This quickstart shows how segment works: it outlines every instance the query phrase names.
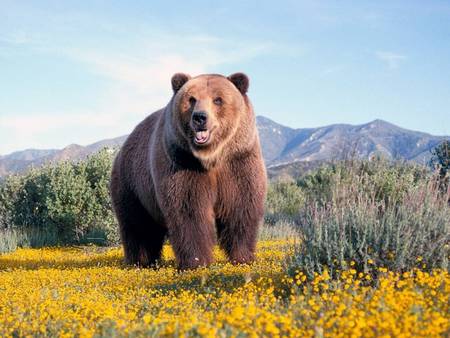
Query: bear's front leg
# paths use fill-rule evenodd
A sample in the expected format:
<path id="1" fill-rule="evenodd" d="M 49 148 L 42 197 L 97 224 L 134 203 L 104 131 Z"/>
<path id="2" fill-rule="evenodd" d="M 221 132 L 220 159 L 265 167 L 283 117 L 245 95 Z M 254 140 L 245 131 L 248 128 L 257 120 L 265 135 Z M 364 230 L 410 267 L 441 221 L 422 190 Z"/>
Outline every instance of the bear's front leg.
<path id="1" fill-rule="evenodd" d="M 229 172 L 226 172 L 220 180 L 216 218 L 216 222 L 219 244 L 226 253 L 229 259 L 233 264 L 246 263 L 252 262 L 255 258 L 255 252 L 258 229 L 264 214 L 264 206 L 266 191 L 266 179 L 264 167 L 261 165 L 262 161 L 258 156 L 258 152 L 255 153 L 231 163 Z"/>
<path id="2" fill-rule="evenodd" d="M 176 258 L 179 269 L 189 269 L 210 264 L 213 260 L 213 256 L 212 252 L 216 237 L 215 234 L 213 205 L 215 200 L 215 193 L 211 188 L 212 184 L 208 175 L 200 172 L 183 170 L 176 172 L 165 181 L 164 194 L 161 194 L 164 205 L 165 218 L 169 236 Z"/>
<path id="3" fill-rule="evenodd" d="M 236 212 L 233 216 L 226 219 L 218 219 L 216 220 L 219 242 L 220 245 L 227 255 L 232 264 L 250 263 L 254 261 L 259 221 L 259 218 L 242 211 L 243 212 Z"/>
<path id="4" fill-rule="evenodd" d="M 213 260 L 213 247 L 215 242 L 214 225 L 212 217 L 204 217 L 207 215 L 200 215 L 192 210 L 192 212 L 180 217 L 176 217 L 177 222 L 170 221 L 169 226 L 169 239 L 172 245 L 176 258 L 178 266 L 180 270 L 191 269 L 211 264 Z"/>

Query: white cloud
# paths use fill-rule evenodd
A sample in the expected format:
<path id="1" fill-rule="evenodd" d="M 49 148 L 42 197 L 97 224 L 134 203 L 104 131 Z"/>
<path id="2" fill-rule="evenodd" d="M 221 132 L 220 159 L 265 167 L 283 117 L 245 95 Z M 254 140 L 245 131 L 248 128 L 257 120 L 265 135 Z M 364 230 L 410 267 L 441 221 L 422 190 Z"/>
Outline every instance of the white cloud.
<path id="1" fill-rule="evenodd" d="M 111 126 L 118 122 L 108 114 L 100 113 L 100 114 L 92 112 L 88 113 L 63 114 L 62 115 L 45 113 L 37 114 L 30 116 L 11 116 L 5 115 L 0 117 L 0 123 L 1 127 L 10 131 L 14 131 L 19 138 L 30 134 L 45 133 L 55 129 L 62 128 L 68 126 L 77 127 L 89 125 L 90 126 Z"/>
<path id="2" fill-rule="evenodd" d="M 68 111 L 58 113 L 50 112 L 35 112 L 23 113 L 18 116 L 4 115 L 0 118 L 0 133 L 5 140 L 1 145 L 0 154 L 17 149 L 42 146 L 49 147 L 61 146 L 72 142 L 87 143 L 86 137 L 68 140 L 62 145 L 59 136 L 62 130 L 68 130 L 68 135 L 74 135 L 73 130 L 86 127 L 96 127 L 98 131 L 89 141 L 95 141 L 102 138 L 118 136 L 130 132 L 132 127 L 150 113 L 164 106 L 171 97 L 170 77 L 177 72 L 185 72 L 194 75 L 209 72 L 216 72 L 217 67 L 226 64 L 239 63 L 274 49 L 270 44 L 246 43 L 237 44 L 212 36 L 205 35 L 180 37 L 159 32 L 157 36 L 152 36 L 149 40 L 143 38 L 135 42 L 135 48 L 109 47 L 108 51 L 104 48 L 80 47 L 69 48 L 62 45 L 49 44 L 43 40 L 13 39 L 16 43 L 26 43 L 40 53 L 63 56 L 84 65 L 88 71 L 106 79 L 107 85 L 97 91 L 98 103 L 92 111 Z M 18 140 L 13 145 L 7 134 Z"/>
<path id="3" fill-rule="evenodd" d="M 110 80 L 108 89 L 101 93 L 101 102 L 98 110 L 107 111 L 109 116 L 114 116 L 119 123 L 123 122 L 124 117 L 130 118 L 130 111 L 135 113 L 136 122 L 147 113 L 163 107 L 168 101 L 171 95 L 170 77 L 177 72 L 183 72 L 195 75 L 210 72 L 216 72 L 217 67 L 226 64 L 238 63 L 252 58 L 271 50 L 271 45 L 265 44 L 233 44 L 215 37 L 207 36 L 190 36 L 183 38 L 163 34 L 156 40 L 144 42 L 134 51 L 106 53 L 102 51 L 81 49 L 66 49 L 61 52 L 74 60 L 86 64 L 90 71 Z M 179 46 L 190 46 L 186 51 Z"/>
<path id="4" fill-rule="evenodd" d="M 102 86 L 95 92 L 96 102 L 89 102 L 89 112 L 84 108 L 82 103 L 68 111 L 57 112 L 49 111 L 32 111 L 15 114 L 0 111 L 0 154 L 25 147 L 55 147 L 74 142 L 83 143 L 120 135 L 130 132 L 132 127 L 150 113 L 164 106 L 171 97 L 170 77 L 177 72 L 185 72 L 194 75 L 210 72 L 216 73 L 224 65 L 236 65 L 266 53 L 283 51 L 292 53 L 292 47 L 264 42 L 226 39 L 206 33 L 188 29 L 184 32 L 165 30 L 153 21 L 124 21 L 119 17 L 112 20 L 110 16 L 73 9 L 69 11 L 45 10 L 13 2 L 14 6 L 6 6 L 0 17 L 0 49 L 0 53 L 9 53 L 17 48 L 30 54 L 37 53 L 42 58 L 62 57 L 82 65 L 85 70 L 103 79 Z M 82 130 L 92 126 L 92 131 L 77 135 L 76 129 Z M 63 140 L 60 136 L 65 130 L 68 136 Z M 235 71 L 243 71 L 237 65 Z"/>
<path id="5" fill-rule="evenodd" d="M 394 69 L 398 68 L 400 63 L 406 59 L 406 57 L 407 56 L 396 53 L 387 51 L 379 51 L 375 53 L 378 59 L 379 59 L 387 64 L 387 65 L 390 69 Z"/>
<path id="6" fill-rule="evenodd" d="M 96 112 L 78 112 L 62 114 L 45 112 L 28 115 L 17 116 L 13 115 L 4 115 L 0 116 L 0 134 L 4 140 L 0 146 L 0 153 L 5 154 L 15 150 L 30 148 L 52 148 L 63 147 L 72 142 L 70 139 L 71 133 L 76 133 L 77 130 L 96 129 L 100 130 L 113 128 L 120 123 L 118 116 Z M 60 135 L 60 139 L 52 139 L 52 135 Z M 69 139 L 65 137 L 69 135 Z M 95 139 L 90 141 L 97 141 Z"/>

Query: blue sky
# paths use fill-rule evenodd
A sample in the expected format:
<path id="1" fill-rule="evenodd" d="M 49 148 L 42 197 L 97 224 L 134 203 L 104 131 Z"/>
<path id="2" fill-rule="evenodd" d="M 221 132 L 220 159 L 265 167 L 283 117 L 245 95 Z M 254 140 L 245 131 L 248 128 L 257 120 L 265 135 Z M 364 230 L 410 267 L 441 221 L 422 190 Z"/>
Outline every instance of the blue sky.
<path id="1" fill-rule="evenodd" d="M 250 94 L 257 113 L 293 127 L 313 127 L 336 123 L 360 124 L 379 118 L 407 128 L 442 135 L 450 135 L 450 1 L 225 1 L 220 4 L 208 1 L 0 1 L 0 154 L 27 148 L 59 148 L 72 143 L 84 144 L 129 133 L 136 124 L 148 114 L 165 105 L 171 97 L 170 78 L 174 72 L 183 71 L 194 75 L 207 72 L 228 74 L 244 70 L 251 78 Z"/>

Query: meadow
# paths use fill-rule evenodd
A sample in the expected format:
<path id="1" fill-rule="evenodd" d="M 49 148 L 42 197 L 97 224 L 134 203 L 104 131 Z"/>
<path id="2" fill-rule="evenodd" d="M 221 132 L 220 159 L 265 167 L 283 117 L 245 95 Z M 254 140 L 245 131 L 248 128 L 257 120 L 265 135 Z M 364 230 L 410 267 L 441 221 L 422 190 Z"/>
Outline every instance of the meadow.
<path id="1" fill-rule="evenodd" d="M 0 186 L 0 253 L 0 337 L 139 337 L 143 336 L 232 337 L 448 337 L 450 333 L 450 204 L 450 191 L 447 173 L 436 173 L 425 167 L 376 159 L 369 161 L 348 161 L 320 167 L 300 177 L 281 178 L 270 183 L 267 199 L 265 221 L 260 230 L 256 261 L 248 265 L 230 265 L 219 248 L 215 249 L 216 262 L 211 266 L 188 271 L 178 271 L 171 247 L 166 243 L 162 260 L 157 267 L 145 269 L 125 265 L 107 192 L 111 155 L 105 152 L 78 163 L 67 163 L 34 169 L 24 174 L 7 178 Z"/>
<path id="2" fill-rule="evenodd" d="M 380 274 L 377 281 L 373 281 L 371 273 L 358 273 L 349 261 L 349 269 L 342 272 L 339 278 L 333 280 L 326 271 L 310 280 L 300 271 L 292 276 L 285 274 L 284 259 L 293 254 L 293 240 L 273 240 L 259 242 L 257 261 L 251 265 L 234 266 L 227 263 L 219 249 L 215 254 L 217 261 L 212 267 L 183 272 L 176 271 L 173 254 L 167 245 L 164 249 L 164 259 L 158 269 L 140 269 L 123 266 L 121 249 L 114 248 L 100 249 L 96 247 L 24 249 L 0 256 L 0 336 L 122 337 L 128 336 L 277 337 L 287 336 L 298 337 L 432 337 L 448 335 L 450 327 L 449 316 L 450 277 L 447 271 L 437 269 L 430 272 L 423 272 L 418 269 L 402 273 L 394 273 L 378 267 Z"/>

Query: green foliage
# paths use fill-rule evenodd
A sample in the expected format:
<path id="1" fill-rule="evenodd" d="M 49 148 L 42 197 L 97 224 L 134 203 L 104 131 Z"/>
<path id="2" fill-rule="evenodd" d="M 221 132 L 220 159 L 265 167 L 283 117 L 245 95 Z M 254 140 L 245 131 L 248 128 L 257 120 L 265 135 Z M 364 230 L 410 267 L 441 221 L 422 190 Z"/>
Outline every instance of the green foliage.
<path id="1" fill-rule="evenodd" d="M 111 167 L 114 154 L 106 149 L 93 155 L 86 160 L 75 163 L 67 162 L 32 169 L 23 175 L 10 176 L 0 185 L 0 226 L 4 229 L 22 228 L 52 234 L 48 237 L 59 244 L 75 244 L 91 242 L 99 244 L 107 244 L 117 242 L 118 237 L 108 191 Z"/>
<path id="2" fill-rule="evenodd" d="M 305 196 L 301 189 L 297 186 L 295 182 L 276 182 L 269 185 L 267 194 L 266 205 L 266 214 L 265 218 L 267 223 L 272 224 L 276 223 L 279 220 L 291 219 L 297 215 L 300 210 L 304 205 L 305 201 Z"/>
<path id="3" fill-rule="evenodd" d="M 433 168 L 434 167 L 438 166 L 437 167 L 443 171 L 441 172 L 445 175 L 450 169 L 450 140 L 445 140 L 431 151 L 432 155 L 430 162 Z"/>
<path id="4" fill-rule="evenodd" d="M 439 171 L 440 180 L 440 184 L 441 190 L 447 190 L 449 186 L 450 176 L 449 178 L 450 168 L 450 140 L 446 140 L 437 146 L 431 151 L 432 155 L 430 162 L 430 166 L 434 169 Z"/>
<path id="5" fill-rule="evenodd" d="M 13 251 L 19 247 L 21 246 L 21 237 L 17 235 L 16 229 L 5 228 L 0 230 L 0 253 L 4 253 L 6 252 Z"/>
<path id="6" fill-rule="evenodd" d="M 429 269 L 436 267 L 449 268 L 448 260 L 450 237 L 450 208 L 448 204 L 448 194 L 444 196 L 439 190 L 437 180 L 422 168 L 404 164 L 392 164 L 381 160 L 340 163 L 328 168 L 323 168 L 299 180 L 299 185 L 307 196 L 306 207 L 300 211 L 296 220 L 302 240 L 289 264 L 289 271 L 302 270 L 311 276 L 316 272 L 322 272 L 326 266 L 333 275 L 347 267 L 349 262 L 353 261 L 357 270 L 367 272 L 373 264 L 386 267 L 394 271 L 403 271 L 419 266 Z"/>
<path id="7" fill-rule="evenodd" d="M 0 229 L 0 253 L 3 253 L 16 250 L 17 248 L 24 247 L 35 247 L 54 246 L 60 244 L 60 241 L 57 234 L 54 230 L 35 227 L 10 227 Z"/>
<path id="8" fill-rule="evenodd" d="M 324 166 L 298 179 L 297 183 L 302 189 L 310 202 L 327 203 L 335 197 L 336 189 L 340 186 L 350 186 L 364 193 L 370 193 L 374 195 L 375 200 L 380 201 L 384 200 L 387 203 L 399 200 L 411 186 L 415 186 L 419 181 L 424 180 L 429 173 L 425 167 L 398 162 L 392 163 L 380 158 L 376 158 L 370 161 L 348 161 L 335 163 L 327 166 Z M 356 177 L 358 181 L 358 185 L 354 186 Z"/>
<path id="9" fill-rule="evenodd" d="M 279 220 L 273 224 L 267 223 L 263 224 L 259 229 L 258 240 L 278 240 L 282 239 L 286 240 L 291 239 L 298 239 L 299 235 L 298 231 L 295 225 L 291 222 L 284 220 Z"/>

